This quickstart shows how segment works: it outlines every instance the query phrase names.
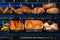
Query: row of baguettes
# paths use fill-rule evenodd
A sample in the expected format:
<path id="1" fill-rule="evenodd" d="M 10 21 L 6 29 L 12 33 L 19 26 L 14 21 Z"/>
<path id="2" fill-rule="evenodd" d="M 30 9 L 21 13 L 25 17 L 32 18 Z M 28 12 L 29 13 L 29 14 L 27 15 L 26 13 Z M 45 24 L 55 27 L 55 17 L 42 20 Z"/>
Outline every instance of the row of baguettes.
<path id="1" fill-rule="evenodd" d="M 12 31 L 19 31 L 27 29 L 25 30 L 28 31 L 28 29 L 31 30 L 40 30 L 51 31 L 55 31 L 53 30 L 57 31 L 59 28 L 58 29 L 58 24 L 56 23 L 50 23 L 50 24 L 47 22 L 43 23 L 43 21 L 39 20 L 27 20 L 26 19 L 25 24 L 21 23 L 21 21 L 17 20 L 19 21 L 10 20 L 10 22 L 9 26 L 3 27 L 0 29 L 3 31 L 8 30 L 8 28 Z"/>
<path id="2" fill-rule="evenodd" d="M 10 8 L 7 7 L 3 9 L 4 8 L 0 7 L 0 11 L 4 14 L 6 14 L 8 11 L 11 15 L 14 11 L 16 14 L 21 14 L 25 13 L 30 14 L 30 13 L 37 14 L 42 14 L 46 12 L 46 13 L 51 14 L 55 14 L 59 13 L 59 9 L 57 7 L 55 3 L 49 3 L 47 4 L 43 4 L 43 7 L 36 7 L 32 9 L 27 6 L 21 7 L 23 8 L 18 8 L 16 9 L 12 7 Z"/>

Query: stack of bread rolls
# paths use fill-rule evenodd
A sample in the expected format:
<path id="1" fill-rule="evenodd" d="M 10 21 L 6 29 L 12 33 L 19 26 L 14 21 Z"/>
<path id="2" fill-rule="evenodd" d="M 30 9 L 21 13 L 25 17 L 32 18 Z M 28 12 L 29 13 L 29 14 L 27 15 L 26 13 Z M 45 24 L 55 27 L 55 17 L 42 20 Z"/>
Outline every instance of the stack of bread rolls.
<path id="1" fill-rule="evenodd" d="M 24 30 L 24 25 L 19 21 L 10 20 L 10 30 L 15 31 Z"/>
<path id="2" fill-rule="evenodd" d="M 20 7 L 16 9 L 12 7 L 10 8 L 7 7 L 5 8 L 0 7 L 0 11 L 4 14 L 6 14 L 9 10 L 10 15 L 11 14 L 14 12 L 17 14 L 23 14 L 24 13 L 29 14 L 33 13 L 34 14 L 41 14 L 45 13 L 45 10 L 47 14 L 55 14 L 59 13 L 59 9 L 58 9 L 56 4 L 54 3 L 46 3 L 48 4 L 43 4 L 43 6 L 41 7 L 36 7 L 32 9 L 30 7 L 26 6 Z"/>
<path id="3" fill-rule="evenodd" d="M 42 20 L 26 20 L 24 24 L 22 23 L 20 22 L 22 21 L 17 20 L 13 21 L 15 20 L 10 20 L 10 24 L 7 24 L 3 25 L 2 29 L 1 27 L 1 31 L 7 31 L 11 30 L 12 31 L 17 31 L 15 32 L 26 30 L 26 32 L 31 32 L 31 31 L 35 32 L 39 32 L 43 30 L 46 31 L 52 32 L 57 31 L 59 30 L 58 25 L 58 24 L 54 22 L 50 23 L 52 22 L 44 22 L 44 24 Z"/>
<path id="4" fill-rule="evenodd" d="M 58 25 L 59 24 L 55 23 L 54 22 L 49 24 L 48 22 L 43 23 L 43 21 L 39 20 L 26 20 L 25 23 L 25 30 L 26 28 L 28 33 L 30 31 L 28 29 L 32 30 L 30 29 L 35 30 L 39 29 L 42 30 L 43 29 L 45 31 L 53 32 L 54 31 L 58 31 L 59 30 Z"/>
<path id="5" fill-rule="evenodd" d="M 46 13 L 51 14 L 55 14 L 59 13 L 59 9 L 57 7 L 55 3 L 47 3 L 49 4 L 45 4 L 44 3 L 43 8 L 46 9 Z"/>

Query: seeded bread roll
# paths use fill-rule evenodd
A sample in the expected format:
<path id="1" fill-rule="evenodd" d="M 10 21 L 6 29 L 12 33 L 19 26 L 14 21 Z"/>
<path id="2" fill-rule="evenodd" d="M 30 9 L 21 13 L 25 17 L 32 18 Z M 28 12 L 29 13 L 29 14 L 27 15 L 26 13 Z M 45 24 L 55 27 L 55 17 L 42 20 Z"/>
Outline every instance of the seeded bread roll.
<path id="1" fill-rule="evenodd" d="M 49 8 L 51 9 L 47 9 L 46 12 L 46 13 L 51 14 L 55 14 L 59 13 L 59 9 L 57 8 Z"/>
<path id="2" fill-rule="evenodd" d="M 22 6 L 23 13 L 31 14 L 30 13 L 32 12 L 31 8 L 30 8 L 26 6 L 24 6 L 23 8 Z"/>
<path id="3" fill-rule="evenodd" d="M 44 9 L 48 9 L 54 7 L 56 7 L 56 4 L 54 3 L 47 3 L 49 4 L 44 4 L 43 7 Z"/>
<path id="4" fill-rule="evenodd" d="M 42 14 L 46 11 L 41 7 L 37 7 L 33 9 L 32 12 L 34 14 Z"/>

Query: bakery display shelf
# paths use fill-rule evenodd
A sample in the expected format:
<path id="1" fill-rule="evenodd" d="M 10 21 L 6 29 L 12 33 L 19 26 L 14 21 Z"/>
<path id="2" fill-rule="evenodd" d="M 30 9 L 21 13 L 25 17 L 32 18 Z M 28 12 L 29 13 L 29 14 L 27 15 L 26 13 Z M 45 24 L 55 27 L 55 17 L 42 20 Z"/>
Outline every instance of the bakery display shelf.
<path id="1" fill-rule="evenodd" d="M 0 19 L 13 19 L 15 16 L 15 14 L 0 14 Z"/>
<path id="2" fill-rule="evenodd" d="M 60 14 L 0 14 L 0 19 L 12 19 L 16 18 L 23 19 L 59 19 L 60 18 Z"/>
<path id="3" fill-rule="evenodd" d="M 33 4 L 33 8 L 37 6 L 38 6 L 38 7 L 43 5 L 45 3 L 51 2 L 55 2 L 56 3 L 58 8 L 60 9 L 59 7 L 60 3 L 60 1 L 56 0 L 56 2 L 52 0 L 53 1 L 47 0 L 25 0 L 27 1 L 23 0 L 5 0 L 7 1 L 1 0 L 0 5 L 2 8 L 6 8 L 7 7 L 12 8 L 10 7 L 16 8 L 20 7 L 23 6 L 21 7 L 28 5 L 26 6 L 32 7 Z M 14 14 L 16 13 L 10 14 L 11 13 L 3 14 L 1 12 L 0 17 L 0 21 L 2 18 L 4 22 L 4 19 L 10 20 L 11 19 L 15 19 L 13 20 L 18 19 L 16 20 L 21 19 L 37 19 L 35 20 L 40 19 L 49 19 L 56 20 L 54 19 L 59 20 L 60 20 L 60 14 L 46 14 L 48 13 L 42 14 Z M 60 37 L 60 32 L 28 32 L 22 31 L 24 32 L 0 32 L 0 37 L 8 37 L 9 36 L 10 37 L 15 36 L 13 37 L 17 36 L 19 37 L 22 36 L 48 36 L 46 37 L 51 36 L 55 36 L 53 37 L 57 36 L 55 37 Z M 58 1 L 59 3 L 57 3 Z M 57 22 L 59 23 L 59 21 Z M 60 30 L 59 29 L 59 31 L 60 31 Z M 60 25 L 59 25 L 59 26 L 60 26 Z"/>
<path id="4" fill-rule="evenodd" d="M 60 33 L 46 33 L 42 32 L 38 33 L 39 32 L 33 33 L 34 32 L 30 33 L 25 32 L 15 33 L 6 33 L 2 32 L 4 33 L 0 33 L 0 37 L 6 37 L 10 36 L 8 37 L 16 36 L 20 37 L 21 36 L 47 36 L 45 37 L 50 36 L 50 37 L 53 36 L 56 37 L 54 36 L 59 37 L 60 35 Z"/>
<path id="5" fill-rule="evenodd" d="M 56 19 L 59 19 L 60 18 L 60 14 L 22 14 L 18 15 L 17 13 L 16 18 L 23 19 L 54 19 L 52 18 Z"/>

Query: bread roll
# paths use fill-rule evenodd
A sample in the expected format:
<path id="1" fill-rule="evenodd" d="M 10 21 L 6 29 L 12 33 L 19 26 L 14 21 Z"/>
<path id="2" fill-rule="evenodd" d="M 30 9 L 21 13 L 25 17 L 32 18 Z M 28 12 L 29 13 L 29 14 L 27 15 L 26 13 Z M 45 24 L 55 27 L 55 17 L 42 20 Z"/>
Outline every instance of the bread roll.
<path id="1" fill-rule="evenodd" d="M 4 14 L 6 14 L 9 8 L 7 6 L 4 10 L 1 6 L 0 8 L 0 11 Z"/>
<path id="2" fill-rule="evenodd" d="M 22 8 L 18 8 L 17 10 L 16 8 L 16 13 L 19 14 L 23 14 L 22 10 L 23 12 Z"/>
<path id="3" fill-rule="evenodd" d="M 56 23 L 52 23 L 54 24 L 50 25 L 50 28 L 53 30 L 58 30 L 58 24 Z"/>
<path id="4" fill-rule="evenodd" d="M 44 30 L 50 30 L 52 29 L 48 26 L 50 26 L 47 21 L 46 23 L 45 21 L 44 26 Z"/>
<path id="5" fill-rule="evenodd" d="M 3 24 L 3 25 L 1 29 L 1 31 L 4 31 L 9 32 L 9 25 L 10 24 L 7 23 Z"/>
<path id="6" fill-rule="evenodd" d="M 59 9 L 57 8 L 49 8 L 51 9 L 47 9 L 46 12 L 46 13 L 50 14 L 54 14 L 59 13 Z"/>
<path id="7" fill-rule="evenodd" d="M 15 26 L 15 22 L 12 20 L 10 20 L 10 30 L 12 30 L 12 31 L 16 29 Z"/>
<path id="8" fill-rule="evenodd" d="M 44 9 L 48 9 L 54 7 L 56 7 L 56 4 L 54 3 L 47 3 L 49 4 L 44 4 L 43 7 Z"/>
<path id="9" fill-rule="evenodd" d="M 33 9 L 32 12 L 32 13 L 37 14 L 42 14 L 46 11 L 41 7 L 37 7 Z"/>
<path id="10" fill-rule="evenodd" d="M 58 30 L 58 26 L 57 23 L 54 23 L 50 25 L 49 26 L 48 22 L 45 22 L 44 25 L 44 30 L 46 30 L 50 32 L 53 32 L 54 30 L 57 31 Z"/>
<path id="11" fill-rule="evenodd" d="M 48 22 L 45 22 L 44 24 L 44 28 L 49 27 L 49 26 Z"/>
<path id="12" fill-rule="evenodd" d="M 8 32 L 9 30 L 9 28 L 8 27 L 5 27 L 1 28 L 1 31 L 5 31 Z"/>
<path id="13" fill-rule="evenodd" d="M 32 29 L 33 27 L 33 23 L 29 20 L 30 21 L 26 21 L 25 24 L 25 28 Z"/>
<path id="14" fill-rule="evenodd" d="M 30 8 L 26 6 L 24 6 L 23 8 L 22 6 L 23 13 L 31 14 L 30 13 L 32 12 L 31 8 Z"/>
<path id="15" fill-rule="evenodd" d="M 22 12 L 22 8 L 16 8 L 18 9 L 11 8 L 10 10 L 10 14 L 12 14 L 14 12 L 17 14 L 24 14 Z"/>
<path id="16" fill-rule="evenodd" d="M 23 30 L 24 30 L 24 25 L 19 22 L 21 21 L 17 21 L 15 22 L 16 26 L 15 24 L 16 28 L 16 31 Z"/>
<path id="17" fill-rule="evenodd" d="M 26 20 L 25 24 L 25 28 L 28 29 L 42 29 L 43 27 L 43 22 L 39 20 Z M 27 27 L 27 25 L 28 25 L 28 26 Z"/>

